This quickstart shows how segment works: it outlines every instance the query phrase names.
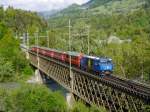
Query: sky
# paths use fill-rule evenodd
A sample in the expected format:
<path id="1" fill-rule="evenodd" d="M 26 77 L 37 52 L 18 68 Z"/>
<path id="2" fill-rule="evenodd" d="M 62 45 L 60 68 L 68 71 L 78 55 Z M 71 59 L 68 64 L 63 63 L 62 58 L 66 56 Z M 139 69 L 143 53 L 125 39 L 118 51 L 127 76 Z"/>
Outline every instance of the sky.
<path id="1" fill-rule="evenodd" d="M 90 0 L 0 0 L 0 5 L 3 5 L 4 7 L 13 6 L 15 8 L 23 9 L 25 10 L 40 11 L 47 11 L 51 10 L 60 9 L 64 8 L 74 3 L 81 4 L 85 3 Z"/>

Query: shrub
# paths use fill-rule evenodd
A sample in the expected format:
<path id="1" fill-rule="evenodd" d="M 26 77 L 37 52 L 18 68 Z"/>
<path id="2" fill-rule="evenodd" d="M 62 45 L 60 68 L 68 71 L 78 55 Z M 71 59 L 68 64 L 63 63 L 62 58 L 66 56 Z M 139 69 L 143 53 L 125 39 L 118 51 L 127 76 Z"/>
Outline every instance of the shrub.
<path id="1" fill-rule="evenodd" d="M 66 108 L 66 104 L 64 98 L 59 93 L 55 92 L 54 93 L 50 91 L 50 90 L 45 87 L 37 85 L 24 85 L 26 86 L 21 86 L 21 87 L 12 91 L 9 91 L 9 94 L 7 98 L 5 98 L 5 111 L 10 112 L 10 111 L 13 112 L 65 112 Z"/>
<path id="2" fill-rule="evenodd" d="M 12 81 L 15 77 L 14 66 L 13 68 L 12 62 L 5 60 L 5 58 L 0 57 L 0 82 Z"/>

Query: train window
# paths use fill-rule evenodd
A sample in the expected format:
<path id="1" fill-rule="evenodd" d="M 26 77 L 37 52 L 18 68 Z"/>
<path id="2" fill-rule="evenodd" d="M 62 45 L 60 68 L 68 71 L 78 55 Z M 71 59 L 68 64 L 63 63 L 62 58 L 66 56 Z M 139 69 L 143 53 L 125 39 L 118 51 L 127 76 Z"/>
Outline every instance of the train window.
<path id="1" fill-rule="evenodd" d="M 69 58 L 69 55 L 66 55 L 66 58 Z"/>
<path id="2" fill-rule="evenodd" d="M 75 56 L 71 56 L 71 59 L 76 59 L 76 57 Z M 68 56 L 67 54 L 66 58 L 70 58 L 69 54 Z"/>
<path id="3" fill-rule="evenodd" d="M 78 58 L 74 56 L 70 57 L 75 60 Z"/>

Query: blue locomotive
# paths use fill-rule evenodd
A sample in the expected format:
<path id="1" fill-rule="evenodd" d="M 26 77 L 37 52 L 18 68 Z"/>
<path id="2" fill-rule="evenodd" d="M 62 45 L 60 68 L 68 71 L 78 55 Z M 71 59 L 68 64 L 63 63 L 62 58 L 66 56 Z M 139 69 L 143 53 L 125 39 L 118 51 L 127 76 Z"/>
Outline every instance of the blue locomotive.
<path id="1" fill-rule="evenodd" d="M 81 57 L 80 65 L 81 69 L 85 71 L 91 71 L 96 73 L 96 74 L 101 76 L 108 75 L 112 74 L 114 66 L 112 62 L 112 59 L 104 57 L 97 57 L 93 56 L 83 55 L 82 59 Z"/>

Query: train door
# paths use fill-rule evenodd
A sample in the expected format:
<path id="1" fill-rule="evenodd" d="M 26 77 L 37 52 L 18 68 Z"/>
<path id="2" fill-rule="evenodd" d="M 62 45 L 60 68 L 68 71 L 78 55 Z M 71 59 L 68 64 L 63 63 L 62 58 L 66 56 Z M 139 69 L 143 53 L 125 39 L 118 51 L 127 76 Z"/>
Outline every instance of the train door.
<path id="1" fill-rule="evenodd" d="M 80 62 L 80 66 L 82 70 L 87 71 L 88 71 L 88 60 L 90 60 L 86 57 L 82 57 L 84 58 L 81 58 Z"/>
<path id="2" fill-rule="evenodd" d="M 88 70 L 91 71 L 93 70 L 93 60 L 89 58 L 88 61 Z"/>

